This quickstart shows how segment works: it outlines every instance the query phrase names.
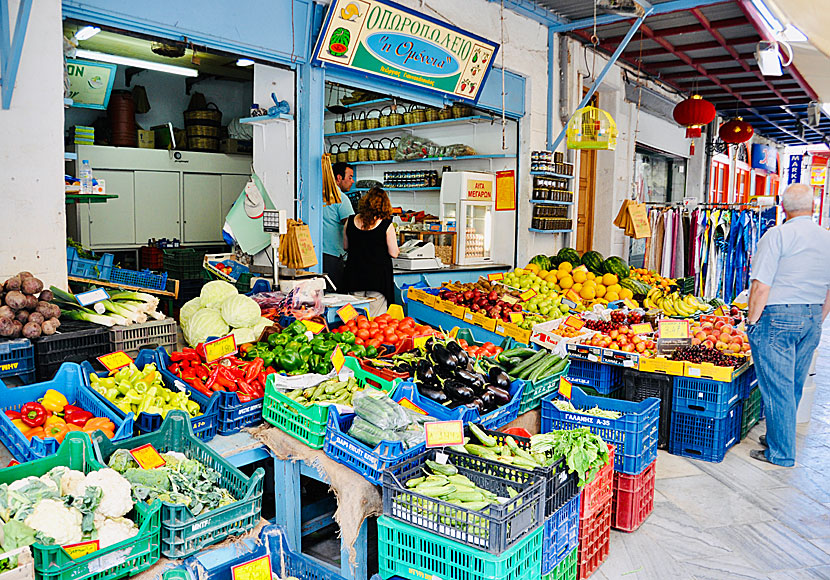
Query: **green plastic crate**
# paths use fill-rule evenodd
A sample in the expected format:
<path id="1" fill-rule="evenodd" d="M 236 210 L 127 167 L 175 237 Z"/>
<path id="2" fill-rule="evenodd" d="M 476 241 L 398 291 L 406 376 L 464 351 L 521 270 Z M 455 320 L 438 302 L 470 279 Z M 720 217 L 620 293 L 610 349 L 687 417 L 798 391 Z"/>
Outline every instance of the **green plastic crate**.
<path id="1" fill-rule="evenodd" d="M 101 437 L 93 437 L 93 444 L 97 460 L 105 465 L 111 455 L 118 449 L 133 449 L 150 443 L 161 453 L 176 451 L 198 461 L 220 473 L 219 486 L 226 488 L 237 501 L 195 517 L 186 505 L 161 502 L 161 554 L 168 558 L 184 558 L 228 537 L 246 532 L 258 523 L 261 515 L 264 469 L 258 468 L 249 478 L 193 434 L 189 416 L 182 411 L 170 411 L 158 431 L 140 436 L 115 444 Z"/>
<path id="2" fill-rule="evenodd" d="M 153 505 L 138 503 L 127 517 L 135 522 L 139 529 L 138 535 L 75 560 L 71 558 L 61 546 L 37 544 L 32 545 L 36 580 L 113 580 L 124 577 L 137 575 L 157 562 L 160 556 L 161 503 L 156 501 Z M 81 433 L 69 433 L 56 453 L 47 457 L 0 470 L 0 483 L 8 484 L 26 477 L 43 475 L 54 467 L 63 466 L 86 473 L 97 470 L 102 467 L 96 460 L 88 435 Z"/>
<path id="3" fill-rule="evenodd" d="M 533 381 L 524 381 L 525 386 L 519 408 L 519 415 L 536 408 L 540 406 L 541 400 L 546 396 L 559 389 L 560 379 L 562 376 L 566 376 L 570 366 L 569 361 L 561 372 L 541 380 Z"/>
<path id="4" fill-rule="evenodd" d="M 379 573 L 382 578 L 397 577 L 414 580 L 437 578 L 460 580 L 538 580 L 540 576 L 543 528 L 541 527 L 521 541 L 499 555 L 494 555 L 467 545 L 444 538 L 428 531 L 405 524 L 386 516 L 382 516 L 377 519 L 378 535 L 378 553 Z"/>
<path id="5" fill-rule="evenodd" d="M 163 250 L 163 269 L 168 273 L 169 277 L 179 280 L 186 280 L 201 279 L 203 270 L 203 262 L 205 251 L 192 248 L 173 248 Z"/>
<path id="6" fill-rule="evenodd" d="M 750 430 L 760 421 L 762 406 L 762 396 L 759 387 L 755 387 L 750 392 L 749 396 L 744 402 L 741 426 L 741 440 L 745 439 Z"/>
<path id="7" fill-rule="evenodd" d="M 576 580 L 577 578 L 578 566 L 577 557 L 578 548 L 574 548 L 568 555 L 547 574 L 542 576 L 542 580 Z"/>

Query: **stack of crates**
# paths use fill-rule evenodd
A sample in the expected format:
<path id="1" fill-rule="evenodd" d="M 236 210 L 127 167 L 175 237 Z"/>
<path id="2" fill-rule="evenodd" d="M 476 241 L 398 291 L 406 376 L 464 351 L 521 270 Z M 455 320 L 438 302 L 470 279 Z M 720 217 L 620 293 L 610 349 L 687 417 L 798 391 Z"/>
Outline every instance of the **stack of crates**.
<path id="1" fill-rule="evenodd" d="M 567 375 L 568 380 L 573 384 L 580 387 L 588 387 L 594 390 L 600 395 L 610 396 L 616 398 L 623 384 L 623 375 L 624 367 L 606 364 L 596 361 L 570 357 L 571 360 Z"/>
<path id="2" fill-rule="evenodd" d="M 612 511 L 615 449 L 613 445 L 609 445 L 609 462 L 599 470 L 594 479 L 586 484 L 580 492 L 579 525 L 577 558 L 576 562 L 578 574 L 580 580 L 588 577 L 595 572 L 608 556 L 610 549 L 610 536 Z"/>
<path id="3" fill-rule="evenodd" d="M 744 372 L 741 378 L 743 385 L 742 391 L 743 404 L 740 439 L 744 440 L 750 431 L 760 420 L 764 415 L 764 407 L 754 365 Z"/>
<path id="4" fill-rule="evenodd" d="M 650 397 L 660 399 L 660 408 L 658 434 L 658 449 L 664 449 L 668 448 L 671 419 L 672 405 L 673 377 L 652 372 L 643 372 L 632 369 L 626 369 L 623 376 L 624 388 L 623 399 L 627 401 L 640 402 Z"/>
<path id="5" fill-rule="evenodd" d="M 177 298 L 173 304 L 173 310 L 169 314 L 178 316 L 178 312 L 182 305 L 199 295 L 202 287 L 205 282 L 203 278 L 203 262 L 205 251 L 192 248 L 168 248 L 163 250 L 163 269 L 169 277 L 179 281 L 179 290 Z"/>

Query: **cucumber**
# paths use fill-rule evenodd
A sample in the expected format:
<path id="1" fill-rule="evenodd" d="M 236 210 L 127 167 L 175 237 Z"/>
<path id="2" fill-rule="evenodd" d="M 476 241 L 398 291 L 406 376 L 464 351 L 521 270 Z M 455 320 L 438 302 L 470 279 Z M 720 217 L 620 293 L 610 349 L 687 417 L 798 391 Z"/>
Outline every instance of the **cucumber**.
<path id="1" fill-rule="evenodd" d="M 544 350 L 539 350 L 532 356 L 513 368 L 507 373 L 515 378 L 521 378 L 519 375 L 523 370 L 529 367 L 538 362 L 545 357 L 548 353 Z"/>
<path id="2" fill-rule="evenodd" d="M 499 362 L 503 362 L 501 357 L 507 358 L 518 357 L 524 359 L 534 355 L 537 351 L 531 348 L 523 347 L 516 347 L 502 352 L 499 356 Z"/>
<path id="3" fill-rule="evenodd" d="M 537 378 L 544 379 L 554 375 L 559 374 L 564 371 L 568 363 L 568 359 L 562 359 L 556 364 Z"/>
<path id="4" fill-rule="evenodd" d="M 546 351 L 542 351 L 546 354 L 533 364 L 527 367 L 517 374 L 517 378 L 522 379 L 526 379 L 538 369 L 542 367 L 546 367 L 550 360 L 551 355 Z"/>
<path id="5" fill-rule="evenodd" d="M 547 359 L 546 358 L 544 363 L 539 365 L 529 374 L 528 379 L 530 381 L 534 381 L 538 380 L 544 376 L 547 372 L 561 361 L 560 357 L 553 355 Z"/>

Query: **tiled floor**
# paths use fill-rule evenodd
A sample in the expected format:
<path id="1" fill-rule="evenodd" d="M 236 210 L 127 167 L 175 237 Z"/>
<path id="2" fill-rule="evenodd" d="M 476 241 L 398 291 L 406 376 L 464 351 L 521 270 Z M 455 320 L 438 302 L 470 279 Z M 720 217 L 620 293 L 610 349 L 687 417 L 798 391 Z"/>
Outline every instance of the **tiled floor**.
<path id="1" fill-rule="evenodd" d="M 591 578 L 598 580 L 807 580 L 830 579 L 830 318 L 825 326 L 817 367 L 816 394 L 811 422 L 799 425 L 797 464 L 795 468 L 781 468 L 750 459 L 749 450 L 760 449 L 757 439 L 765 431 L 763 422 L 755 427 L 744 442 L 730 450 L 722 463 L 710 463 L 682 458 L 659 451 L 654 512 L 636 532 L 629 534 L 612 531 L 610 556 Z"/>

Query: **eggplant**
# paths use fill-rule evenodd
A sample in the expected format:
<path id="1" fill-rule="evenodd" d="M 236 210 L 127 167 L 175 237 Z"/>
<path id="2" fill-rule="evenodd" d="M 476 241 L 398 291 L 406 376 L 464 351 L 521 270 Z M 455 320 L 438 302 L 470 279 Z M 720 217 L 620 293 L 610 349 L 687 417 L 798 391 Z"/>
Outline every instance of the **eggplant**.
<path id="1" fill-rule="evenodd" d="M 415 370 L 415 377 L 425 383 L 432 385 L 437 385 L 437 376 L 433 366 L 427 359 L 422 359 L 418 361 Z"/>
<path id="2" fill-rule="evenodd" d="M 510 395 L 508 391 L 504 389 L 490 385 L 486 386 L 486 392 L 491 393 L 495 398 L 498 406 L 506 405 L 510 401 Z"/>
<path id="3" fill-rule="evenodd" d="M 417 389 L 420 394 L 425 397 L 440 404 L 443 404 L 448 401 L 447 395 L 441 390 L 422 383 L 416 383 Z"/>
<path id="4" fill-rule="evenodd" d="M 455 377 L 455 371 L 446 367 L 441 366 L 437 364 L 435 368 L 435 373 L 439 380 L 449 379 Z"/>
<path id="5" fill-rule="evenodd" d="M 440 345 L 435 345 L 432 351 L 431 358 L 438 365 L 453 370 L 457 369 L 458 360 L 453 354 L 444 347 Z"/>
<path id="6" fill-rule="evenodd" d="M 493 410 L 498 406 L 497 400 L 495 394 L 489 391 L 485 391 L 480 398 L 483 404 L 484 408 L 484 414 Z"/>
<path id="7" fill-rule="evenodd" d="M 457 360 L 457 369 L 467 369 L 469 365 L 470 361 L 469 357 L 466 352 L 462 350 L 457 353 L 453 353 Z"/>
<path id="8" fill-rule="evenodd" d="M 488 375 L 489 383 L 494 386 L 509 392 L 511 382 L 509 377 L 506 372 L 497 366 L 494 366 L 489 369 Z"/>
<path id="9" fill-rule="evenodd" d="M 443 384 L 443 389 L 447 396 L 456 401 L 465 404 L 471 402 L 475 397 L 475 393 L 472 388 L 466 386 L 454 379 L 447 379 Z"/>
<path id="10" fill-rule="evenodd" d="M 409 363 L 404 361 L 400 361 L 394 368 L 395 372 L 405 373 L 411 376 L 414 370 L 412 365 Z"/>
<path id="11" fill-rule="evenodd" d="M 477 373 L 470 372 L 465 370 L 460 370 L 455 372 L 455 378 L 464 385 L 469 387 L 479 394 L 484 391 L 486 383 L 484 377 Z"/>
<path id="12" fill-rule="evenodd" d="M 481 398 L 476 398 L 470 403 L 465 406 L 470 407 L 468 408 L 474 409 L 478 411 L 479 415 L 486 414 L 486 406 Z"/>
<path id="13" fill-rule="evenodd" d="M 455 341 L 449 341 L 446 345 L 447 350 L 451 353 L 457 356 L 459 353 L 463 352 L 463 348 Z"/>

